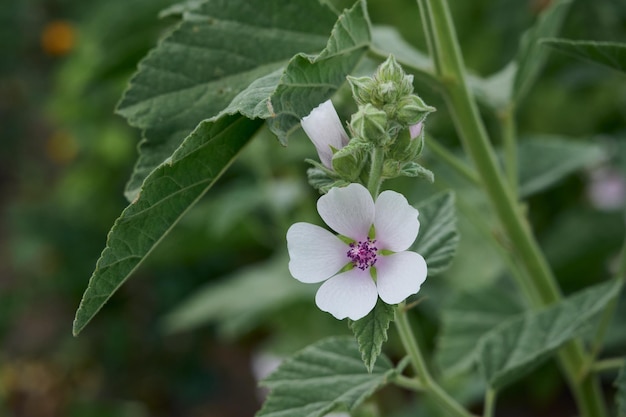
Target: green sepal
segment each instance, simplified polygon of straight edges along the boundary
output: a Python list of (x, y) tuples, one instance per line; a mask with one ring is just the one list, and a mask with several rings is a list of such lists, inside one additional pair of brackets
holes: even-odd
[(333, 155), (332, 164), (334, 170), (339, 178), (353, 183), (360, 175), (368, 159), (368, 153), (371, 147), (368, 143), (357, 140), (352, 140), (343, 148), (339, 150)]

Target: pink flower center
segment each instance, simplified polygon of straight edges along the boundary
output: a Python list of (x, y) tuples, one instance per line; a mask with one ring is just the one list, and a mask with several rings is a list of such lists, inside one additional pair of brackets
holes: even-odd
[(369, 237), (366, 241), (362, 241), (350, 243), (350, 248), (347, 252), (347, 256), (353, 262), (354, 266), (362, 270), (365, 270), (375, 264), (377, 259), (377, 252), (378, 248), (375, 246), (376, 240), (371, 240)]

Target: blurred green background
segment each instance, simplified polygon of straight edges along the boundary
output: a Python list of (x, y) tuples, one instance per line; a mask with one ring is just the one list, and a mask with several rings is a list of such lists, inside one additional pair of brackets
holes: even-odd
[[(287, 354), (326, 335), (348, 333), (347, 326), (318, 311), (311, 302), (314, 288), (296, 283), (286, 272), (284, 232), (293, 221), (316, 221), (314, 191), (306, 185), (304, 158), (314, 156), (313, 146), (299, 133), (286, 150), (264, 130), (207, 197), (190, 212), (77, 339), (70, 334), (73, 315), (113, 222), (126, 205), (122, 192), (133, 166), (140, 135), (113, 111), (138, 62), (175, 21), (158, 18), (158, 13), (174, 0), (3, 0), (0, 6), (0, 197), (3, 218), (0, 228), (0, 415), (13, 417), (94, 416), (140, 417), (145, 416), (236, 417), (253, 415), (260, 405), (254, 372), (272, 362), (273, 355)], [(553, 53), (542, 76), (519, 112), (519, 135), (554, 134), (597, 143), (607, 155), (601, 161), (527, 200), (531, 219), (564, 288), (570, 291), (606, 278), (624, 235), (620, 204), (595, 204), (589, 193), (596, 178), (610, 177), (620, 186), (618, 149), (622, 149), (626, 134), (626, 76)], [(497, 71), (514, 56), (519, 36), (533, 22), (548, 0), (484, 0), (450, 2), (468, 67), (483, 77)], [(458, 223), (463, 237), (459, 257), (450, 271), (425, 288), (429, 301), (420, 306), (425, 343), (434, 344), (441, 308), (456, 292), (490, 284), (505, 274), (494, 252), (462, 212)], [(620, 0), (576, 1), (566, 21), (564, 38), (626, 41), (626, 3)], [(424, 50), (417, 6), (410, 0), (370, 0), (372, 22), (396, 25), (408, 40)], [(518, 385), (510, 390), (523, 390), (536, 415), (559, 415), (563, 388), (556, 371), (548, 367), (539, 386)], [(463, 188), (464, 184), (426, 155), (426, 162), (441, 181), (415, 189), (404, 180), (393, 184), (415, 201), (450, 185)], [(427, 87), (417, 92), (440, 110), (430, 120), (429, 131), (453, 150), (459, 145), (442, 103)], [(397, 391), (385, 390), (381, 395), (384, 404), (403, 398)], [(482, 198), (468, 191), (465, 203), (483, 205)], [(520, 399), (505, 393), (505, 403), (513, 410)], [(623, 337), (616, 336), (613, 349), (623, 348)], [(415, 404), (406, 403), (404, 412), (413, 416)], [(344, 117), (353, 109), (339, 109)]]

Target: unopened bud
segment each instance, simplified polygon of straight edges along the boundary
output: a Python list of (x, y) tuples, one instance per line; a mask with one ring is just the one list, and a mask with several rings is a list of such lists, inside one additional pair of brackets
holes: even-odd
[[(389, 158), (402, 162), (406, 162), (413, 161), (422, 153), (424, 141), (421, 131), (422, 131), (420, 123), (419, 126), (403, 130), (399, 134), (396, 140), (391, 147), (389, 154)], [(419, 127), (419, 133), (415, 136), (413, 135), (418, 127)]]
[(355, 135), (364, 141), (372, 143), (378, 146), (386, 144), (389, 140), (389, 136), (387, 130), (388, 123), (387, 114), (383, 111), (378, 109), (371, 104), (367, 104), (363, 106), (360, 106), (358, 111), (352, 117), (350, 124), (350, 126)]
[(375, 86), (374, 80), (370, 77), (356, 77), (348, 76), (347, 79), (351, 87), (353, 96), (358, 105), (363, 105), (371, 102), (372, 97), (372, 93)]
[(333, 169), (341, 178), (351, 182), (355, 181), (359, 177), (364, 166), (367, 160), (368, 154), (369, 144), (353, 139), (348, 145), (338, 151), (333, 155), (332, 162)]
[(416, 95), (408, 95), (398, 101), (396, 117), (399, 122), (411, 126), (421, 123), (429, 113), (434, 112), (436, 108), (426, 105), (421, 98)]

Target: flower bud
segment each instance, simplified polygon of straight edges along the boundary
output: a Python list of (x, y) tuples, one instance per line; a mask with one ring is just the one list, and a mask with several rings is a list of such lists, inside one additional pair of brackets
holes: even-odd
[(334, 171), (342, 178), (350, 182), (354, 182), (359, 177), (364, 166), (367, 160), (368, 154), (369, 144), (356, 140), (352, 140), (349, 144), (335, 153), (332, 159), (332, 166)]
[(408, 129), (401, 131), (396, 140), (391, 147), (389, 154), (389, 158), (402, 162), (408, 162), (413, 161), (422, 153), (424, 141), (422, 133), (422, 123), (412, 126)]
[(312, 110), (310, 114), (301, 120), (301, 124), (304, 131), (316, 147), (320, 160), (327, 168), (331, 168), (331, 161), (334, 150), (340, 149), (348, 143), (349, 139), (331, 101), (328, 100)]
[(409, 95), (400, 99), (397, 105), (397, 111), (396, 116), (398, 121), (406, 125), (416, 125), (422, 122), (428, 114), (437, 110), (433, 107), (426, 105), (421, 98), (416, 95)]
[(353, 96), (358, 105), (363, 105), (371, 102), (372, 94), (375, 84), (374, 80), (370, 77), (356, 77), (348, 76), (347, 79), (351, 87)]
[(384, 145), (390, 140), (387, 130), (388, 123), (387, 114), (383, 111), (378, 109), (371, 104), (366, 104), (365, 106), (360, 106), (358, 111), (352, 117), (350, 124), (351, 129), (357, 137), (364, 141), (372, 143), (378, 146)]

